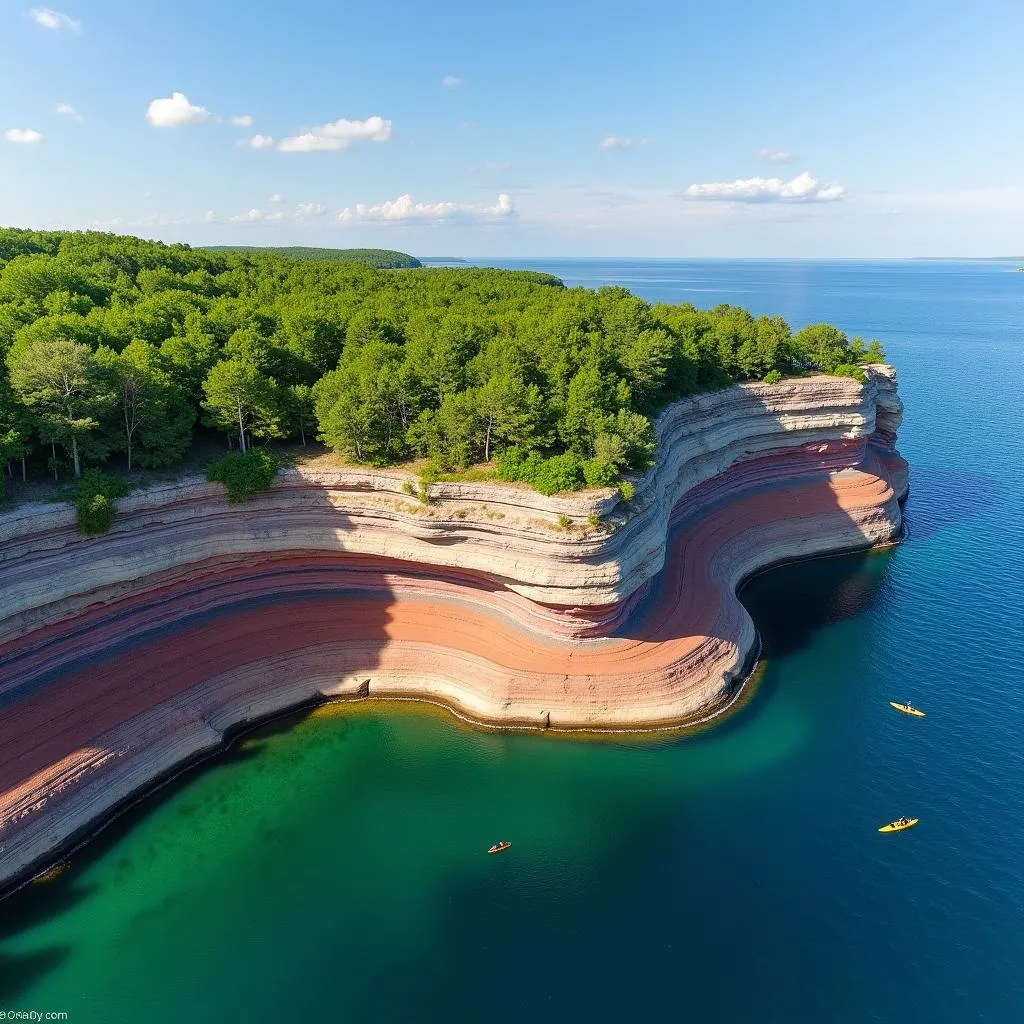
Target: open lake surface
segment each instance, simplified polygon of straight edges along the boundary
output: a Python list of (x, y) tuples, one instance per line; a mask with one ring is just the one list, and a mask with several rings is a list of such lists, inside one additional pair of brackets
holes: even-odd
[[(999, 262), (883, 262), (514, 260), (499, 265), (548, 271), (575, 285), (621, 284), (650, 299), (711, 306), (727, 301), (801, 325), (826, 319), (864, 338), (880, 337), (898, 370), (906, 417), (898, 445), (912, 466), (906, 542), (888, 552), (828, 559), (773, 571), (750, 584), (745, 598), (765, 639), (766, 669), (752, 701), (719, 727), (687, 739), (596, 742), (469, 731), (440, 712), (395, 705), (360, 711), (331, 710), (277, 724), (147, 800), (74, 857), (66, 874), (0, 904), (0, 1010), (67, 1011), (73, 1024), (329, 1021), (519, 1022), (633, 1019), (680, 1022), (1016, 1022), (1024, 1017), (1024, 275)], [(921, 816), (921, 825), (905, 834), (879, 835), (878, 826), (902, 814)], [(929, 714), (921, 721), (898, 714), (886, 702), (909, 698)], [(504, 837), (514, 848), (494, 858), (483, 851)]]

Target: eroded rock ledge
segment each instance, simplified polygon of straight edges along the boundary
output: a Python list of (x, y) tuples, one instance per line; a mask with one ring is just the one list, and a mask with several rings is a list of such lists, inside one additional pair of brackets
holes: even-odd
[(477, 721), (505, 727), (633, 729), (682, 724), (722, 706), (749, 665), (757, 636), (735, 590), (751, 572), (779, 561), (888, 542), (899, 534), (907, 468), (893, 448), (902, 410), (891, 368), (878, 366), (866, 385), (821, 375), (773, 385), (748, 384), (678, 402), (660, 415), (657, 465), (637, 482), (635, 499), (626, 506), (612, 490), (549, 499), (526, 488), (488, 484), (436, 484), (428, 506), (405, 493), (403, 472), (285, 472), (271, 491), (242, 506), (228, 506), (219, 487), (192, 480), (123, 498), (114, 530), (102, 539), (81, 538), (68, 508), (28, 507), (0, 517), (0, 885), (19, 877), (132, 794), (183, 762), (219, 747), (226, 729), (311, 700), (404, 695), (438, 701)]

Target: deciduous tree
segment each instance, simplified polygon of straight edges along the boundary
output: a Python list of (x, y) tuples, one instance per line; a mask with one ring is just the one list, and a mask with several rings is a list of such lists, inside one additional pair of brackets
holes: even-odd
[(7, 356), (11, 382), (20, 400), (37, 415), (41, 440), (60, 443), (71, 453), (76, 478), (81, 475), (81, 457), (84, 452), (94, 455), (104, 454), (104, 447), (95, 436), (99, 428), (102, 411), (110, 405), (113, 396), (100, 369), (87, 345), (60, 338), (33, 341), (26, 345), (16, 345)]
[(204, 396), (203, 407), (214, 424), (226, 430), (237, 428), (240, 450), (243, 454), (248, 450), (247, 434), (265, 438), (282, 436), (280, 398), (275, 381), (261, 374), (252, 363), (240, 357), (219, 361), (210, 371), (204, 383)]

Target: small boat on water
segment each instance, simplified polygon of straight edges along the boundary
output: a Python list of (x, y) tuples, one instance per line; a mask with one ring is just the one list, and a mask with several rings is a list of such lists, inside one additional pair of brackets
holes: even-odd
[(488, 854), (493, 854), (501, 852), (508, 849), (512, 844), (508, 841), (502, 841), (491, 846), (488, 850)]
[(919, 818), (901, 818), (878, 829), (879, 832), (895, 832), (905, 830), (914, 826), (919, 822)]
[(890, 705), (895, 709), (906, 714), (917, 717), (926, 717), (926, 714), (918, 709), (913, 707), (910, 703), (903, 704), (893, 701), (889, 701)]

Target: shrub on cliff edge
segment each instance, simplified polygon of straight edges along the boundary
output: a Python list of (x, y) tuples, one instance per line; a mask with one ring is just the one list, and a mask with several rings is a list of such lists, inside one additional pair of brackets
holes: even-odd
[(764, 375), (763, 382), (770, 385), (781, 382), (782, 378), (782, 374), (777, 369), (773, 369)]
[(833, 375), (843, 377), (851, 378), (863, 384), (867, 382), (867, 374), (859, 367), (852, 364), (842, 364), (835, 367), (833, 371)]
[(527, 452), (517, 447), (512, 447), (499, 455), (496, 460), (498, 479), (528, 483), (547, 496), (562, 491), (574, 491), (580, 489), (586, 481), (583, 462), (572, 451), (545, 458), (536, 452)]
[(230, 503), (237, 503), (246, 501), (256, 493), (270, 487), (279, 467), (277, 461), (268, 450), (256, 448), (243, 454), (235, 452), (210, 465), (207, 470), (207, 479), (212, 482), (221, 482), (227, 490)]
[(129, 494), (129, 488), (123, 480), (94, 469), (83, 473), (75, 487), (73, 502), (77, 513), (77, 522), (80, 530), (87, 535), (92, 536), (104, 534), (110, 529), (116, 510), (114, 499)]

